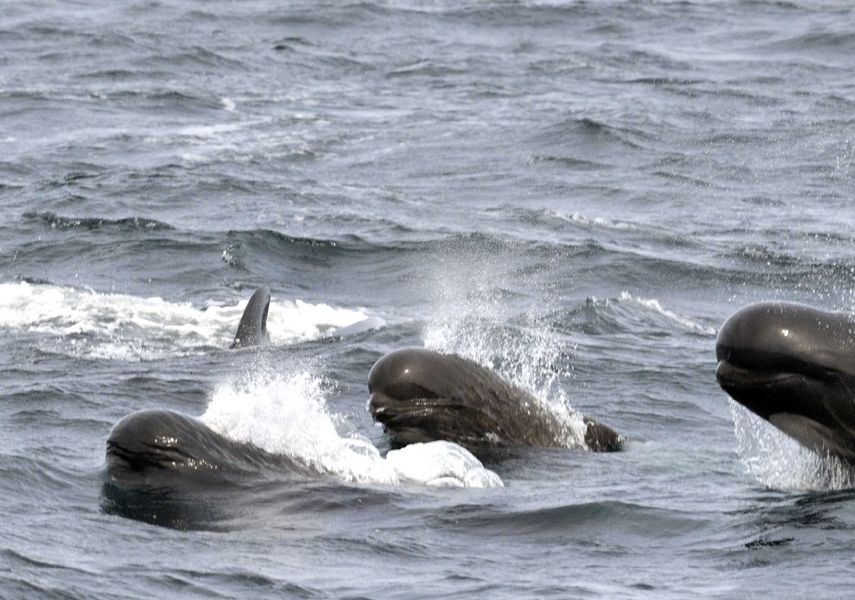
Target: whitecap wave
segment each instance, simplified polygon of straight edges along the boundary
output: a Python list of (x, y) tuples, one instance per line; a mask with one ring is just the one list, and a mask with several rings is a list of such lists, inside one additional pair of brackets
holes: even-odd
[(702, 325), (685, 316), (680, 315), (670, 310), (664, 308), (657, 299), (646, 299), (634, 296), (626, 291), (622, 291), (618, 300), (620, 303), (631, 306), (636, 306), (665, 318), (675, 323), (688, 330), (706, 335), (716, 335), (716, 328)]
[(749, 473), (768, 488), (785, 491), (823, 491), (849, 489), (855, 487), (855, 470), (842, 460), (829, 456), (823, 456), (811, 451), (734, 401), (729, 400), (737, 443), (737, 453)]
[(488, 470), (467, 450), (451, 442), (434, 442), (416, 445), (391, 452), (384, 459), (370, 440), (355, 433), (341, 436), (334, 422), (344, 420), (328, 413), (325, 398), (326, 381), (306, 371), (288, 376), (265, 374), (255, 374), (246, 381), (225, 383), (216, 390), (206, 411), (201, 418), (210, 428), (231, 439), (254, 445), (268, 452), (284, 455), (320, 473), (334, 476), (349, 482), (395, 485), (402, 483), (460, 487), (502, 487), (502, 481), (496, 474)]
[[(45, 342), (52, 350), (86, 358), (125, 360), (144, 360), (202, 351), (211, 347), (227, 348), (231, 343), (248, 298), (232, 305), (197, 307), (188, 302), (177, 303), (158, 298), (99, 292), (69, 287), (21, 282), (17, 283), (0, 283), (0, 328), (15, 329), (46, 334), (56, 338)], [(278, 300), (271, 302), (267, 324), (272, 344), (281, 345), (320, 338), (337, 330), (366, 320), (368, 316), (360, 310), (333, 307), (325, 304)]]
[(568, 215), (557, 211), (548, 211), (553, 217), (587, 227), (595, 227), (618, 230), (636, 230), (637, 226), (628, 222), (611, 220), (601, 217), (590, 217), (577, 212), (572, 213)]

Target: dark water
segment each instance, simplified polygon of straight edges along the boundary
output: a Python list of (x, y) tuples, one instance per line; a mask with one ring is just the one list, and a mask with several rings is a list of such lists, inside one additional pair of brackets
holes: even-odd
[[(834, 309), (854, 309), (855, 14), (845, 2), (363, 2), (175, 2), (10, 2), (0, 6), (0, 551), (0, 596), (5, 598), (294, 597), (640, 598), (849, 597), (853, 572), (855, 512), (851, 475), (808, 454), (731, 405), (714, 381), (714, 335), (723, 318), (750, 300), (782, 298)], [(497, 369), (558, 408), (567, 404), (616, 428), (631, 440), (622, 454), (599, 455), (576, 449), (529, 449), (487, 464), (505, 483), (503, 488), (455, 489), (379, 482), (353, 452), (335, 453), (356, 433), (386, 452), (389, 444), (366, 410), (368, 369), (383, 353), (409, 344), (462, 353)], [(194, 415), (227, 414), (232, 434), (321, 466), (317, 478), (271, 474), (249, 485), (148, 498), (102, 491), (105, 439), (120, 417), (142, 408), (170, 408)], [(271, 286), (271, 351), (227, 353), (245, 299), (260, 283)], [(380, 317), (386, 326), (343, 338), (326, 334), (367, 317)]]

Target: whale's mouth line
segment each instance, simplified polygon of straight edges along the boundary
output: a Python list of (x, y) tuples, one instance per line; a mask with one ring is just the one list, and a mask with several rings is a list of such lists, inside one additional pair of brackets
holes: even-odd
[[(830, 370), (822, 371), (818, 369), (811, 373), (745, 368), (724, 359), (719, 361), (716, 371), (716, 378), (722, 389), (736, 402), (790, 435), (812, 449), (821, 448), (816, 439), (834, 437), (833, 430), (837, 421), (836, 399), (848, 388), (845, 380), (839, 372)], [(834, 447), (843, 447), (837, 441)]]
[(760, 370), (742, 367), (734, 364), (726, 359), (722, 359), (718, 363), (716, 371), (716, 378), (720, 386), (726, 389), (750, 389), (761, 388), (768, 389), (781, 388), (799, 383), (811, 377), (806, 374), (788, 371)]
[(429, 397), (395, 398), (378, 391), (371, 393), (369, 401), (369, 409), (376, 419), (382, 422), (404, 415), (408, 415), (424, 417), (430, 416), (442, 410), (449, 412), (458, 411), (471, 411), (476, 409), (471, 405), (451, 398)]
[(489, 433), (502, 431), (500, 424), (490, 415), (478, 407), (452, 398), (417, 398), (397, 399), (377, 391), (371, 394), (369, 408), (375, 420), (382, 424), (393, 437), (397, 445), (445, 439), (466, 445), (492, 445), (501, 444), (502, 438), (501, 433)]

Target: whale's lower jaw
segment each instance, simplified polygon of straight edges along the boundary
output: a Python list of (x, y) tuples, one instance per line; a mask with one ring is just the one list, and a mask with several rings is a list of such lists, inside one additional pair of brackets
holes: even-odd
[(847, 406), (854, 406), (842, 375), (818, 377), (800, 373), (784, 372), (754, 371), (736, 366), (722, 359), (717, 366), (716, 377), (720, 386), (734, 401), (770, 423), (803, 446), (819, 454), (835, 456), (855, 466), (855, 418), (850, 424), (840, 417), (852, 412)]
[(855, 466), (855, 448), (853, 448), (852, 440), (845, 439), (837, 432), (807, 417), (800, 415), (788, 413), (775, 413), (769, 416), (768, 421), (783, 432), (803, 446), (821, 455), (830, 455), (841, 459)]

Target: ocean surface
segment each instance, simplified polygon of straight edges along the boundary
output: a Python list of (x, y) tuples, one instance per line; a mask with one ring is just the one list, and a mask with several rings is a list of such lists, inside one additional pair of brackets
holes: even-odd
[[(715, 334), (726, 316), (753, 300), (785, 299), (837, 310), (855, 310), (855, 12), (848, 1), (457, 1), (26, 1), (0, 5), (0, 598), (848, 598), (855, 575), (855, 477), (809, 453), (728, 400), (715, 382)], [(366, 410), (368, 369), (385, 353), (409, 345), (460, 353), (496, 370), (559, 411), (575, 410), (612, 426), (629, 440), (624, 453), (598, 454), (575, 448), (523, 448), (484, 464), (480, 488), (436, 485), (444, 470), (459, 473), (465, 458), (446, 444), (431, 455), (386, 457), (390, 442)], [(105, 492), (105, 439), (119, 418), (146, 407), (196, 414), (226, 435), (311, 466), (316, 475), (268, 477), (252, 485), (159, 499), (115, 496)], [(272, 289), (269, 349), (228, 351), (244, 304), (260, 284)], [(343, 336), (335, 331), (367, 319), (374, 325)]]

